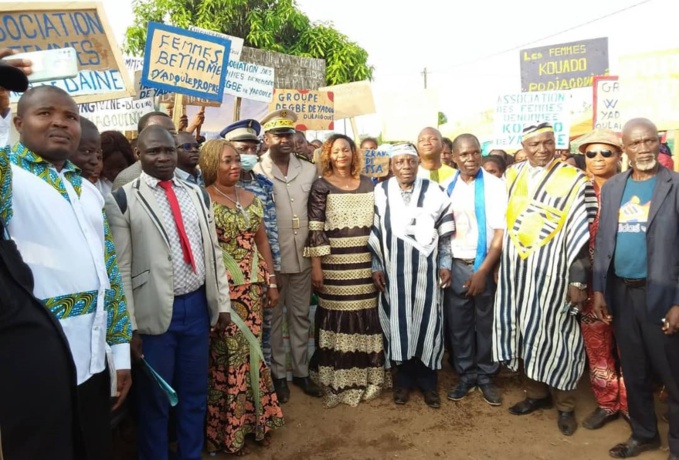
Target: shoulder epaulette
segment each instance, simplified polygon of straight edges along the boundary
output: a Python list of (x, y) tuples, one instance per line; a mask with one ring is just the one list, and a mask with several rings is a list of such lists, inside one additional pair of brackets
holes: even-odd
[(306, 162), (313, 164), (312, 160), (311, 160), (306, 156), (300, 153), (295, 153), (294, 155), (299, 159)]

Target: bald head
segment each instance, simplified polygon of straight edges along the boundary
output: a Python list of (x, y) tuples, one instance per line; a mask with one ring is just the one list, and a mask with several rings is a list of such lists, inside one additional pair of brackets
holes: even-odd
[(459, 153), (462, 144), (466, 142), (470, 142), (480, 149), (480, 143), (478, 139), (475, 135), (466, 133), (457, 136), (452, 142), (452, 149), (453, 153), (457, 152)]
[(174, 175), (174, 171), (177, 165), (177, 151), (174, 137), (164, 127), (157, 125), (150, 125), (140, 133), (137, 144), (137, 149), (142, 168), (144, 172), (152, 177), (162, 180), (170, 180)]
[(17, 115), (22, 116), (29, 108), (34, 106), (42, 100), (48, 97), (57, 96), (65, 99), (69, 99), (73, 106), (77, 107), (74, 101), (67, 92), (60, 88), (49, 85), (42, 86), (37, 86), (26, 91), (20, 98), (17, 105)]
[(655, 124), (649, 120), (644, 118), (635, 118), (624, 124), (622, 135), (622, 139), (623, 149), (629, 158), (630, 165), (634, 171), (639, 172), (647, 173), (655, 171), (658, 164), (657, 159), (660, 149), (660, 141), (657, 128)]
[(432, 160), (436, 162), (440, 162), (440, 157), (443, 147), (442, 136), (438, 129), (431, 127), (427, 127), (420, 132), (418, 136), (417, 148), (418, 152), (422, 158)]

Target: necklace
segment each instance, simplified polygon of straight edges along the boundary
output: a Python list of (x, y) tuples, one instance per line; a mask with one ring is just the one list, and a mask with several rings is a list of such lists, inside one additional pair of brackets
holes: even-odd
[(238, 192), (238, 186), (234, 187), (235, 195), (235, 200), (225, 193), (218, 188), (213, 183), (212, 188), (216, 191), (222, 196), (230, 201), (235, 204), (237, 210), (242, 213), (247, 227), (250, 224), (249, 217), (246, 211), (239, 201)]

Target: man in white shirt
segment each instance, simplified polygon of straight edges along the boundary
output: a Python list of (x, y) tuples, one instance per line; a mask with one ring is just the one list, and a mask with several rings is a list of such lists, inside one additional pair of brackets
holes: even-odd
[(448, 393), (448, 400), (459, 401), (478, 386), (486, 402), (494, 407), (501, 404), (501, 395), (492, 382), (492, 378), (499, 369), (499, 364), (492, 361), (492, 334), (495, 287), (493, 275), (501, 254), (507, 204), (507, 193), (503, 181), (485, 171), (481, 166), (481, 145), (473, 134), (462, 134), (453, 140), (452, 157), (459, 170), (444, 187), (450, 197), (456, 227), (456, 231), (451, 240), (451, 249), (453, 260), (451, 286), (445, 293), (445, 310), (448, 337), (452, 345), (454, 366), (460, 378), (458, 385)]
[(104, 199), (93, 185), (79, 175), (76, 167), (68, 159), (78, 147), (81, 135), (80, 119), (76, 102), (63, 90), (52, 86), (40, 86), (25, 92), (19, 101), (14, 121), (21, 141), (0, 153), (0, 215), (35, 279), (34, 293), (59, 320), (67, 337), (76, 367), (78, 388), (79, 407), (82, 433), (88, 460), (112, 459), (110, 428), (110, 410), (111, 385), (107, 363), (115, 367), (119, 397), (116, 407), (123, 402), (131, 385), (130, 366), (130, 348), (131, 326), (109, 226), (103, 211)]

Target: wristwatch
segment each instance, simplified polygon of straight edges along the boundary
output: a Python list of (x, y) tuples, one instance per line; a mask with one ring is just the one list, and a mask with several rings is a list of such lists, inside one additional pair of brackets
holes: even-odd
[(587, 289), (587, 285), (582, 283), (576, 282), (570, 282), (569, 285), (581, 290), (585, 290)]

